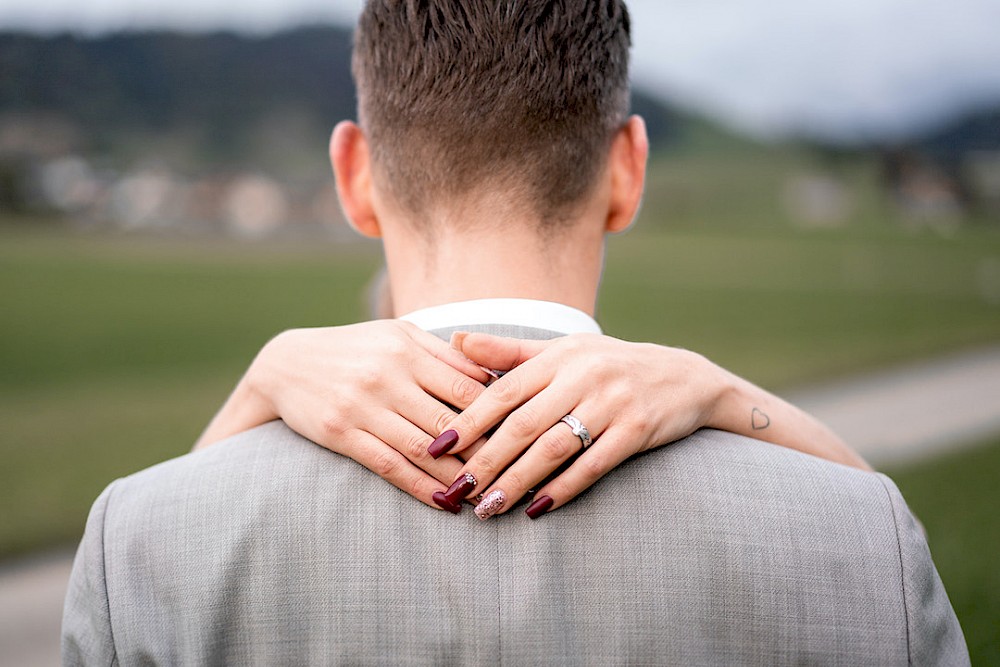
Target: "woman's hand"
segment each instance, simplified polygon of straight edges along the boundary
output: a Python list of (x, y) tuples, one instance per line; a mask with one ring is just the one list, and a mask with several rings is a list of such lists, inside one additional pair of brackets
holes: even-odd
[[(462, 452), (503, 419), (495, 434), (467, 460), (451, 490), (435, 497), (437, 503), (449, 509), (476, 492), (483, 496), (475, 512), (482, 518), (504, 512), (575, 456), (571, 464), (538, 490), (527, 512), (533, 519), (566, 503), (632, 455), (679, 439), (708, 426), (767, 440), (863, 468), (867, 465), (831, 432), (805, 413), (726, 371), (694, 352), (650, 344), (631, 343), (600, 335), (581, 334), (544, 341), (513, 340), (482, 334), (456, 334), (451, 343), (465, 356), (485, 367), (508, 371), (446, 427), (460, 436), (451, 453)], [(588, 430), (593, 444), (583, 452), (583, 439), (560, 419), (573, 414)]]
[(265, 345), (228, 401), (196, 444), (197, 449), (280, 417), (296, 432), (335, 452), (350, 457), (424, 503), (436, 508), (431, 498), (458, 474), (463, 462), (452, 456), (433, 458), (427, 453), (428, 445), (456, 415), (450, 406), (465, 409), (485, 388), (486, 373), (440, 339), (408, 323), (396, 320), (385, 320), (346, 326), (285, 331)]

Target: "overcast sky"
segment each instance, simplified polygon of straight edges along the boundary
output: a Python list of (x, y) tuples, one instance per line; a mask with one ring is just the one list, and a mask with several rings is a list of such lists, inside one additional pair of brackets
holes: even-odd
[[(763, 133), (805, 131), (848, 138), (905, 133), (965, 109), (1000, 104), (1000, 0), (681, 0), (631, 0), (629, 4), (634, 21), (634, 78), (684, 105), (706, 110), (737, 125)], [(226, 28), (264, 32), (305, 22), (337, 20), (350, 24), (362, 0), (12, 0), (0, 0), (0, 29), (22, 28), (50, 32), (69, 29), (94, 34), (116, 29), (169, 27), (199, 30)]]

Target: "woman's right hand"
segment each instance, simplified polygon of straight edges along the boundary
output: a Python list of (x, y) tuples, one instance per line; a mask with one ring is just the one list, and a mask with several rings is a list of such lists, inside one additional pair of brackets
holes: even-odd
[(483, 390), (488, 375), (447, 343), (405, 321), (383, 320), (346, 326), (289, 330), (275, 337), (264, 346), (229, 399), (194, 446), (199, 449), (274, 419), (283, 419), (294, 431), (334, 452), (348, 456), (427, 505), (438, 508), (431, 498), (434, 492), (444, 490), (464, 464), (452, 455), (435, 460), (427, 453), (428, 445), (456, 415), (450, 406), (464, 410)]

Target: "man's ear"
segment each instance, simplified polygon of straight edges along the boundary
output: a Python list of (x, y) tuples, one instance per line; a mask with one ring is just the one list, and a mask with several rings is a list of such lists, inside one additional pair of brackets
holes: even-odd
[(338, 196), (345, 215), (352, 227), (364, 236), (376, 238), (381, 237), (381, 231), (373, 200), (371, 157), (367, 141), (360, 127), (352, 121), (342, 121), (333, 130), (329, 148)]
[(605, 230), (612, 233), (624, 231), (631, 225), (635, 218), (642, 199), (649, 148), (644, 120), (638, 116), (632, 116), (613, 138), (609, 159), (609, 168), (611, 183), (611, 190)]

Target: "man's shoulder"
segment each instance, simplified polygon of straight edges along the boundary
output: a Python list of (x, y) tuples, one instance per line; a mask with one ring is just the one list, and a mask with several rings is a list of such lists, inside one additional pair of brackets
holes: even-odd
[(593, 489), (594, 501), (580, 498), (580, 512), (595, 502), (616, 512), (626, 512), (626, 502), (650, 512), (649, 522), (667, 533), (685, 525), (717, 526), (727, 523), (735, 532), (775, 531), (775, 540), (783, 530), (810, 536), (819, 543), (859, 543), (861, 535), (879, 530), (886, 547), (895, 547), (894, 507), (906, 507), (892, 480), (882, 474), (864, 471), (766, 442), (718, 430), (702, 429), (683, 439), (626, 462)]
[(817, 484), (836, 485), (838, 495), (851, 494), (874, 494), (885, 497), (885, 484), (892, 482), (883, 476), (836, 463), (781, 446), (728, 432), (711, 429), (701, 429), (687, 437), (659, 449), (637, 456), (622, 466), (622, 473), (635, 478), (637, 483), (662, 484), (666, 478), (674, 483), (706, 490), (737, 492), (743, 488), (758, 488), (763, 484), (775, 492), (796, 492), (802, 487), (813, 487)]
[(316, 465), (331, 454), (292, 430), (281, 420), (270, 422), (233, 436), (204, 449), (188, 453), (136, 472), (114, 482), (119, 490), (139, 491), (143, 490), (156, 491), (161, 487), (178, 489), (207, 484), (214, 486), (233, 476), (270, 477), (299, 474), (302, 469)]
[(213, 532), (249, 530), (251, 526), (267, 525), (283, 512), (293, 521), (301, 514), (303, 518), (318, 505), (336, 506), (345, 502), (355, 490), (363, 488), (369, 493), (393, 494), (396, 490), (346, 457), (336, 455), (296, 433), (281, 421), (274, 421), (229, 438), (206, 448), (155, 465), (115, 481), (103, 492), (108, 535), (118, 535), (130, 542), (138, 540), (168, 541), (174, 536), (211, 536)]

